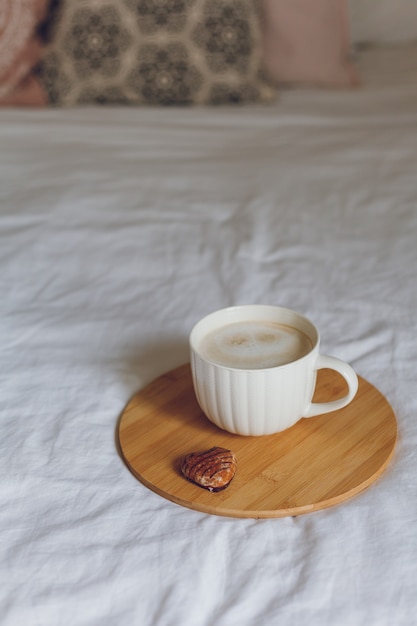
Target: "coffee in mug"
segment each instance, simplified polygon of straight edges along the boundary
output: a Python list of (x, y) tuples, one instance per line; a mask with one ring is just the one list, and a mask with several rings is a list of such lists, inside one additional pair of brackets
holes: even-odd
[(208, 333), (200, 343), (200, 352), (203, 357), (220, 365), (228, 367), (244, 369), (260, 369), (278, 366), (299, 359), (312, 350), (312, 344), (308, 336), (300, 330), (292, 326), (276, 322), (264, 320), (251, 320), (244, 322), (235, 322), (216, 329)]
[[(309, 417), (338, 410), (347, 405), (355, 396), (358, 386), (358, 379), (351, 366), (337, 358), (319, 354), (320, 335), (314, 324), (304, 316), (290, 309), (266, 305), (243, 305), (220, 310), (208, 315), (196, 324), (190, 333), (191, 368), (195, 393), (201, 408), (209, 420), (224, 430), (241, 435), (259, 436), (279, 432), (291, 426), (303, 417)], [(327, 368), (335, 370), (344, 378), (348, 386), (348, 392), (343, 398), (320, 403), (312, 403), (318, 369)]]

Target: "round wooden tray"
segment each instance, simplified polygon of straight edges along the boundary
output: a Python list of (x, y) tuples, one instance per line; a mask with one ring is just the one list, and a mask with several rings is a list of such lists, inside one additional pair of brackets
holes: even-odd
[[(132, 398), (121, 415), (119, 426), (119, 438), (122, 454), (132, 473), (145, 485), (160, 495), (176, 503), (205, 513), (244, 518), (264, 518), (303, 514), (339, 504), (364, 490), (383, 472), (392, 457), (397, 437), (397, 425), (395, 416), (388, 402), (378, 390), (359, 376), (359, 388), (355, 399), (345, 408), (334, 413), (301, 420), (288, 430), (272, 435), (257, 437), (240, 436), (228, 433), (213, 425), (203, 414), (196, 401), (192, 385), (190, 366), (186, 364), (157, 378)], [(233, 450), (237, 458), (237, 469), (234, 479), (225, 490), (215, 493), (210, 492), (186, 480), (179, 470), (182, 457), (189, 453), (214, 447), (219, 446)], [(314, 400), (318, 402), (340, 397), (346, 393), (345, 381), (331, 370), (320, 370)]]

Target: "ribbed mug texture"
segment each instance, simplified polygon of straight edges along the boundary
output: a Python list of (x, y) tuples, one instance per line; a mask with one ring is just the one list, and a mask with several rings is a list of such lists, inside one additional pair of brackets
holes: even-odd
[(312, 353), (297, 362), (265, 370), (243, 370), (220, 367), (204, 360), (194, 353), (192, 357), (192, 368), (196, 395), (200, 406), (207, 417), (219, 427), (233, 433), (256, 436), (275, 433), (291, 426), (303, 415), (311, 400), (314, 390), (316, 375), (311, 362), (315, 360)]

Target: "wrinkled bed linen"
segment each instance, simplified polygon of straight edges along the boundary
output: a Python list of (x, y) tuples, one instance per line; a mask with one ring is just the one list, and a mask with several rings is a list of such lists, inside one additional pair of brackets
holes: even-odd
[[(408, 626), (415, 622), (417, 565), (417, 397), (416, 392), (417, 326), (417, 85), (379, 83), (353, 92), (288, 91), (271, 107), (203, 109), (146, 109), (4, 110), (0, 112), (0, 377), (1, 468), (0, 497), (1, 560), (0, 611), (2, 626), (69, 626), (216, 626), (288, 624), (295, 626)], [(213, 309), (240, 303), (268, 303), (294, 307), (310, 317), (322, 331), (322, 351), (346, 360), (387, 397), (397, 416), (400, 436), (392, 463), (373, 486), (344, 504), (304, 516), (265, 520), (224, 518), (196, 512), (167, 501), (138, 482), (122, 462), (116, 442), (117, 419), (131, 396), (155, 377), (188, 360), (187, 336), (194, 322)]]

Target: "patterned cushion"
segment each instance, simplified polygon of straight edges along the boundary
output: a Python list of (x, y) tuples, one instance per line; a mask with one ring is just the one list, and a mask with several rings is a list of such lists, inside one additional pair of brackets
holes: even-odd
[(263, 80), (261, 68), (262, 55), (259, 16), (255, 0), (62, 0), (61, 8), (52, 26), (52, 43), (48, 48), (40, 69), (40, 77), (49, 95), (50, 102), (60, 105), (71, 105), (79, 103), (113, 103), (174, 104), (214, 104), (268, 101), (274, 98), (276, 91)]

